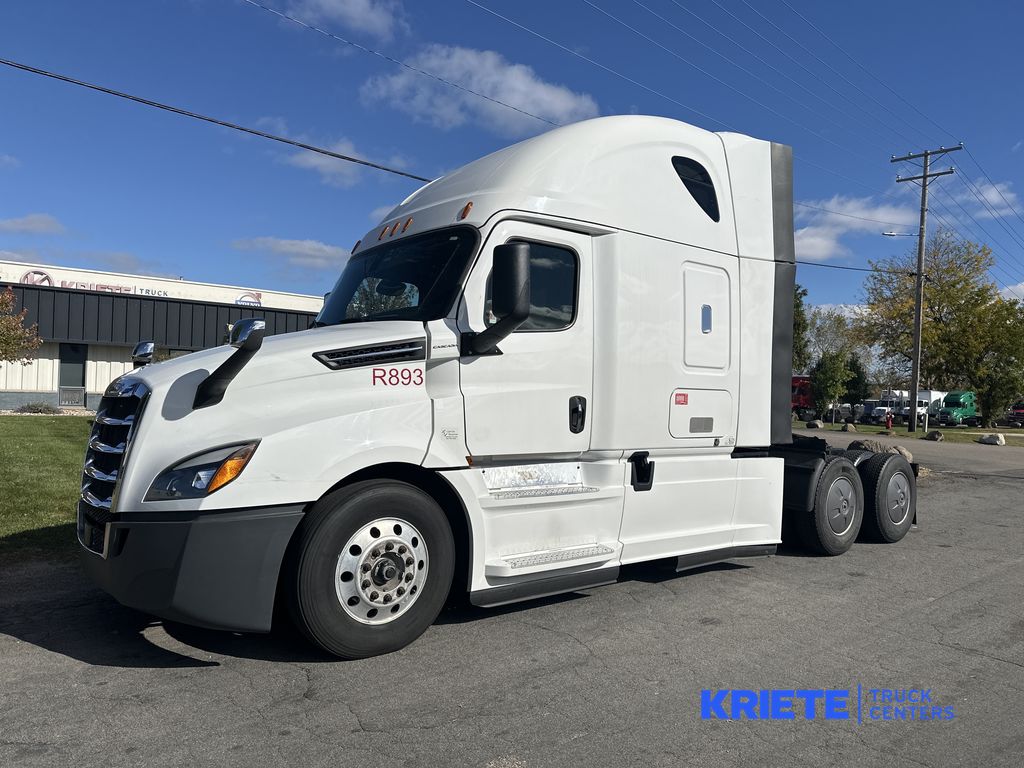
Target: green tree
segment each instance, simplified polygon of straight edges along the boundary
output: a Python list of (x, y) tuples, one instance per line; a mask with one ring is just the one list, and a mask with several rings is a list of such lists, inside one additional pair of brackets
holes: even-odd
[[(980, 353), (978, 346), (982, 339), (976, 330), (984, 324), (989, 305), (999, 297), (997, 287), (987, 276), (994, 263), (988, 246), (956, 240), (950, 231), (938, 230), (928, 242), (925, 255), (926, 282), (922, 329), (921, 387), (932, 389), (953, 389), (968, 384), (970, 368)], [(891, 374), (902, 380), (910, 378), (914, 320), (916, 248), (904, 254), (868, 263), (877, 270), (866, 278), (863, 288), (864, 310), (856, 319), (853, 327), (860, 342), (878, 347), (881, 365)]]
[(968, 370), (964, 376), (976, 394), (981, 413), (986, 422), (990, 424), (1000, 417), (1004, 408), (1024, 390), (1024, 309), (1019, 302), (996, 297), (988, 306), (982, 322), (972, 332), (974, 342), (969, 346), (976, 356), (967, 362)]
[[(847, 367), (848, 356), (845, 350), (825, 352), (810, 370), (810, 377), (812, 393), (817, 411), (821, 414), (826, 412), (833, 403), (837, 403), (845, 392), (852, 375), (851, 371)], [(835, 421), (835, 412), (833, 411), (831, 420)]]
[(793, 328), (793, 371), (798, 372), (806, 371), (811, 362), (808, 332), (809, 328), (808, 317), (804, 300), (809, 292), (799, 284), (795, 284), (794, 295)]
[(868, 372), (859, 355), (851, 352), (847, 360), (847, 368), (850, 372), (851, 376), (846, 386), (844, 401), (852, 404), (861, 403), (870, 397), (871, 389)]
[(42, 344), (42, 340), (37, 336), (37, 325), (26, 327), (23, 323), (27, 313), (27, 308), (15, 312), (16, 300), (14, 292), (9, 286), (6, 290), (0, 291), (0, 361), (27, 364), (31, 362), (31, 353)]

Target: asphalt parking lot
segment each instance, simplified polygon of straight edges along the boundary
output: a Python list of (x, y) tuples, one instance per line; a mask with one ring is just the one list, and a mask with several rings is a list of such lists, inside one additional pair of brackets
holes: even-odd
[[(629, 568), (620, 583), (575, 595), (500, 609), (450, 611), (414, 645), (395, 655), (341, 663), (318, 655), (294, 635), (244, 636), (163, 624), (122, 607), (86, 582), (75, 565), (38, 562), (0, 565), (0, 765), (92, 766), (183, 765), (252, 766), (538, 766), (829, 765), (1020, 766), (1024, 752), (1024, 546), (1024, 449), (914, 442), (915, 455), (932, 471), (920, 482), (919, 527), (898, 545), (859, 544), (838, 559), (812, 558), (795, 552), (677, 575), (654, 566)], [(933, 703), (953, 707), (953, 720), (908, 721), (834, 720), (750, 721), (701, 720), (702, 688), (857, 688), (930, 688)]]

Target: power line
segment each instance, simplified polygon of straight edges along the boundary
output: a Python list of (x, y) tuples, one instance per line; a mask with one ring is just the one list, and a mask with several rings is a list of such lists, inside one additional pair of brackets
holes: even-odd
[[(1010, 284), (1001, 282), (991, 274), (990, 275), (995, 281), (997, 285), (1001, 285), (1005, 290), (1012, 294), (1017, 298), (1024, 301), (1024, 297), (1019, 294), (1011, 284), (1020, 284), (1017, 277), (1013, 275), (995, 259), (995, 254), (993, 251), (993, 268), (999, 269), (1010, 281)], [(954, 224), (950, 224), (945, 218), (932, 210), (932, 216), (939, 221), (942, 226), (957, 240), (966, 246), (970, 242), (965, 238)], [(946, 206), (942, 205), (939, 201), (935, 200), (934, 203), (939, 203), (946, 212), (955, 222), (959, 223)]]
[(1000, 214), (973, 182), (965, 174), (961, 174), (961, 179), (973, 195), (982, 205), (987, 210), (990, 215), (1003, 229), (1011, 238), (1017, 246), (1024, 247), (1024, 242), (1018, 234), (1003, 221)]
[(916, 274), (912, 271), (882, 269), (870, 267), (860, 267), (843, 265), (829, 264), (821, 262), (802, 260), (797, 259), (795, 263), (810, 266), (852, 271), (877, 273), (888, 274), (894, 274), (904, 276), (913, 276)]
[[(746, 0), (739, 0), (746, 6), (774, 28), (831, 71), (864, 96), (914, 130), (918, 129), (857, 85), (829, 63), (817, 55), (806, 46), (783, 29), (777, 24), (758, 10)], [(886, 126), (896, 134), (908, 141), (913, 145), (914, 141), (890, 126)]]
[(901, 223), (879, 220), (874, 218), (859, 216), (808, 204), (794, 201), (794, 205), (831, 214), (849, 218), (892, 226), (900, 227), (909, 226), (906, 222)]
[(288, 14), (265, 5), (255, 0), (243, 0), (248, 4), (295, 24), (328, 37), (364, 52), (405, 68), (417, 74), (437, 81), (447, 86), (473, 95), (553, 126), (557, 126), (561, 124), (449, 80), (436, 74), (409, 64), (386, 54), (345, 38), (316, 26), (308, 23)]
[[(848, 112), (815, 92), (799, 81), (784, 72), (734, 38), (724, 32), (699, 14), (675, 0), (670, 0), (676, 7), (695, 18), (718, 35), (724, 38), (738, 48), (755, 59), (764, 67), (771, 70), (827, 107), (835, 111), (851, 122), (856, 123), (881, 136), (886, 136), (877, 127), (862, 119), (857, 114)], [(838, 94), (832, 86), (762, 35), (756, 30), (726, 8), (718, 6), (724, 11), (759, 37), (765, 42), (774, 47), (809, 74), (825, 84)], [(848, 125), (841, 123), (815, 111), (813, 107), (798, 100), (790, 94), (782, 90), (758, 77), (762, 81), (791, 100), (820, 117), (863, 140), (863, 136)], [(702, 45), (709, 47), (697, 38), (681, 29), (670, 21), (659, 16), (668, 24)], [(738, 68), (746, 70), (734, 61), (718, 52), (716, 48), (710, 48)], [(643, 5), (635, 0), (638, 5)]]
[(968, 147), (965, 146), (965, 150), (971, 159), (991, 185), (998, 193), (1004, 202), (1022, 223), (1024, 223), (1024, 218), (1003, 194), (1000, 188), (995, 183), (973, 155)]
[(961, 210), (975, 225), (975, 233), (981, 231), (990, 243), (997, 244), (1004, 252), (1008, 256), (1019, 266), (1024, 268), (1024, 264), (1016, 257), (1010, 254), (1005, 245), (992, 236), (992, 235), (962, 204), (956, 197), (943, 190), (944, 195)]
[(279, 142), (336, 159), (361, 165), (418, 181), (429, 182), (430, 179), (359, 158), (338, 153), (327, 149), (241, 125), (117, 90), (10, 60), (0, 58), (0, 63), (9, 67), (71, 84), (183, 116)]
[[(764, 42), (779, 52), (795, 65), (822, 84), (842, 101), (848, 99), (836, 87), (820, 75), (810, 69), (784, 49), (766, 37), (758, 30), (738, 16), (717, 0), (711, 0), (717, 7), (738, 22)], [(907, 139), (902, 133), (886, 123), (876, 115), (864, 112), (899, 138)], [(843, 110), (797, 83), (801, 87), (829, 106), (845, 114)], [(869, 125), (856, 116), (850, 118), (864, 125)], [(695, 15), (675, 0), (671, 0), (674, 4)], [(876, 127), (870, 130), (878, 131)], [(752, 8), (756, 13), (761, 14)]]
[[(648, 42), (658, 47), (707, 77), (745, 98), (760, 108), (804, 130), (825, 142), (845, 151), (847, 148), (809, 127), (804, 123), (798, 121), (762, 102), (707, 70), (694, 63), (674, 50), (667, 47), (608, 11), (598, 6), (589, 0), (582, 0), (583, 3), (624, 27)], [(672, 24), (641, 3), (636, 3), (667, 23)], [(676, 27), (676, 29), (691, 37), (688, 33)], [(705, 47), (717, 54), (717, 51), (705, 45)]]
[(859, 68), (884, 87), (903, 103), (907, 105), (941, 132), (949, 137), (954, 135), (944, 128), (891, 87), (886, 81), (876, 75), (854, 57), (821, 29), (813, 23), (785, 0), (780, 1), (806, 23), (817, 33), (830, 43)]
[(707, 120), (720, 125), (729, 130), (737, 130), (736, 128), (695, 108), (685, 104), (662, 92), (632, 78), (578, 52), (485, 6), (473, 0), (465, 0), (470, 4), (546, 42), (619, 78), (639, 87)]

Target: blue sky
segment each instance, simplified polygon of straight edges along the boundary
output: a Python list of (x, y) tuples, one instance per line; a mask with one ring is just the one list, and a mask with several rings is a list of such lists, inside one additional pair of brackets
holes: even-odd
[[(934, 213), (957, 226), (964, 237), (991, 241), (1001, 267), (992, 276), (1005, 286), (1024, 284), (1024, 166), (1024, 103), (1018, 99), (1024, 7), (1003, 2), (830, 3), (801, 0), (516, 0), (260, 0), (323, 28), (557, 123), (610, 114), (637, 112), (670, 116), (717, 131), (727, 127), (794, 146), (799, 258), (856, 267), (914, 243), (880, 236), (882, 230), (914, 231), (918, 188), (896, 183), (889, 156), (963, 140), (990, 176), (986, 178), (964, 151), (949, 157), (963, 174), (937, 180)], [(389, 207), (416, 189), (417, 182), (367, 170), (0, 66), (0, 257), (313, 293), (327, 291), (353, 242)], [(0, 14), (0, 56), (389, 164), (430, 178), (549, 126), (273, 16), (240, 0), (39, 0), (7, 6)], [(862, 274), (801, 265), (798, 275), (815, 304), (856, 302)], [(563, 46), (567, 51), (479, 8), (485, 6)]]

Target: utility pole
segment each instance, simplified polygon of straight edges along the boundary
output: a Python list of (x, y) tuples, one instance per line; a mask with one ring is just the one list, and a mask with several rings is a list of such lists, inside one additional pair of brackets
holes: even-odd
[(912, 359), (910, 416), (909, 433), (917, 432), (917, 406), (919, 394), (922, 326), (923, 322), (924, 276), (924, 259), (926, 243), (926, 227), (929, 179), (954, 173), (955, 169), (951, 167), (945, 171), (930, 172), (931, 157), (963, 149), (962, 143), (957, 146), (908, 154), (901, 157), (891, 156), (891, 164), (923, 158), (923, 171), (920, 175), (907, 177), (896, 176), (896, 183), (919, 181), (921, 188), (920, 221), (919, 226), (916, 277), (915, 308)]

